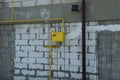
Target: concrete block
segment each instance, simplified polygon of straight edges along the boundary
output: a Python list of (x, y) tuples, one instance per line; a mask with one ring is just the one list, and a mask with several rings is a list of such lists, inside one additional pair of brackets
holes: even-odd
[(87, 46), (96, 46), (96, 40), (87, 40), (86, 43)]
[(15, 45), (28, 45), (28, 40), (15, 40)]
[(29, 52), (29, 57), (34, 58), (38, 58), (43, 57), (43, 52)]
[(70, 71), (77, 72), (78, 70), (78, 66), (70, 66)]
[(43, 34), (43, 39), (47, 39), (45, 40), (49, 39), (49, 35), (47, 34)]
[(44, 37), (43, 34), (36, 34), (36, 39), (39, 40), (43, 40)]
[(64, 53), (65, 55), (65, 59), (69, 59), (70, 58), (70, 54), (72, 53)]
[(98, 80), (98, 75), (91, 75), (89, 76), (90, 80)]
[[(49, 52), (44, 52), (44, 56), (45, 58), (49, 58)], [(54, 59), (54, 56), (53, 57)]]
[(37, 71), (37, 76), (48, 76), (48, 71)]
[(20, 72), (24, 75), (35, 75), (35, 71), (29, 70), (23, 70)]
[(48, 64), (49, 62), (50, 61), (46, 58), (37, 58), (36, 62), (39, 63)]
[(29, 45), (37, 45), (38, 46), (43, 45), (43, 40), (29, 40)]
[(14, 80), (25, 80), (26, 79), (25, 76), (14, 76)]
[(15, 33), (23, 33), (21, 34), (25, 33), (28, 33), (29, 25), (28, 24), (24, 25), (26, 24), (22, 25), (15, 25), (16, 29)]
[(97, 67), (97, 63), (96, 60), (89, 60), (89, 66), (97, 68), (95, 67)]
[(35, 63), (35, 58), (22, 58), (22, 63)]
[(19, 69), (26, 68), (27, 68), (27, 64), (19, 63), (15, 63), (14, 66), (16, 68), (21, 68)]
[(70, 51), (69, 48), (69, 46), (65, 46), (64, 52), (67, 53)]
[(23, 52), (19, 51), (17, 52), (16, 53), (16, 57), (27, 57), (28, 56), (28, 52)]
[(24, 40), (30, 40), (28, 39), (32, 40), (30, 39), (34, 40), (35, 38), (35, 34), (29, 34), (31, 33), (27, 34), (22, 34), (21, 36), (23, 41)]
[(29, 64), (29, 69), (38, 69), (43, 70), (43, 65), (41, 64)]
[(82, 79), (82, 74), (78, 73), (71, 73), (71, 78), (78, 79), (80, 79), (78, 80)]
[(37, 0), (37, 5), (44, 5), (51, 4), (51, 0)]
[(70, 40), (70, 45), (78, 45), (78, 43), (79, 45), (78, 40)]
[(20, 70), (18, 69), (14, 69), (14, 74), (20, 74)]
[(14, 58), (14, 62), (18, 62), (19, 63), (20, 62), (20, 58), (19, 57), (15, 57), (17, 58)]
[(35, 46), (21, 46), (21, 51), (35, 51)]

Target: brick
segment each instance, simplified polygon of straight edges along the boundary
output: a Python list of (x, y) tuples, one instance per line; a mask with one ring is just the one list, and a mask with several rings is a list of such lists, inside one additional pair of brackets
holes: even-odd
[(37, 71), (37, 76), (48, 76), (48, 71)]
[(91, 75), (89, 76), (90, 80), (98, 80), (98, 75)]
[(70, 61), (70, 65), (82, 65), (82, 64), (81, 60), (75, 59), (71, 59)]
[(28, 40), (15, 40), (15, 45), (28, 45)]
[(22, 58), (22, 63), (35, 63), (35, 58)]
[(95, 51), (95, 46), (90, 46), (88, 52), (94, 53)]
[(38, 58), (43, 57), (43, 52), (29, 52), (29, 57), (34, 58)]
[(20, 58), (16, 57), (18, 58), (14, 58), (14, 62), (20, 62)]
[(20, 70), (19, 69), (15, 69), (14, 72), (14, 74), (20, 74)]
[(15, 46), (15, 50), (17, 51), (20, 51), (20, 46)]
[(48, 48), (44, 48), (44, 46), (37, 46), (36, 49), (38, 51), (49, 51), (49, 49)]
[(29, 64), (29, 69), (39, 69), (43, 70), (43, 65), (41, 64)]
[(14, 76), (14, 80), (25, 80), (25, 76)]
[(21, 51), (35, 51), (35, 46), (21, 46)]
[(65, 59), (69, 59), (70, 58), (70, 54), (72, 53), (64, 53), (65, 55)]
[(16, 29), (15, 33), (23, 33), (21, 34), (26, 33), (27, 33), (28, 29), (29, 29), (29, 25), (28, 24), (25, 24), (21, 25), (15, 25)]
[(90, 34), (89, 32), (89, 39), (92, 40), (96, 40), (96, 33), (95, 32), (91, 32)]
[(71, 73), (71, 78), (78, 79), (80, 79), (78, 80), (82, 79), (82, 74), (78, 73)]
[(97, 69), (95, 67), (87, 66), (86, 68), (86, 72), (95, 73), (97, 73)]
[(70, 45), (78, 45), (78, 40), (70, 40)]
[(20, 34), (15, 34), (15, 38), (16, 40), (20, 40)]
[(43, 39), (49, 39), (49, 35), (47, 34), (43, 34)]
[(78, 70), (78, 66), (70, 66), (70, 71), (77, 72)]
[(96, 68), (97, 67), (97, 63), (96, 60), (89, 60), (89, 64), (91, 67), (95, 67)]
[(35, 75), (35, 71), (27, 70), (23, 70), (20, 72), (24, 75)]
[(39, 63), (48, 64), (49, 62), (47, 58), (37, 58), (36, 62)]
[(19, 63), (15, 63), (14, 67), (17, 68), (22, 68), (20, 69), (24, 68), (27, 68), (27, 64)]
[(78, 59), (78, 53), (70, 53), (70, 58), (72, 58), (75, 59), (73, 58)]
[(70, 46), (70, 52), (74, 53), (75, 52), (79, 52), (79, 50), (77, 46)]
[(19, 51), (17, 52), (16, 53), (16, 57), (27, 57), (28, 53), (27, 52), (23, 52)]
[(96, 40), (87, 40), (86, 43), (87, 46), (96, 46)]
[(37, 45), (38, 46), (43, 45), (43, 40), (29, 40), (29, 45)]
[(95, 54), (91, 54), (87, 53), (86, 55), (86, 59), (91, 60), (97, 59), (95, 57), (96, 55)]
[(35, 39), (35, 34), (29, 34), (31, 33), (27, 34), (22, 34), (21, 38), (22, 36), (22, 40)]
[(48, 78), (40, 77), (35, 77), (37, 78), (32, 77), (28, 77), (29, 80), (48, 80)]

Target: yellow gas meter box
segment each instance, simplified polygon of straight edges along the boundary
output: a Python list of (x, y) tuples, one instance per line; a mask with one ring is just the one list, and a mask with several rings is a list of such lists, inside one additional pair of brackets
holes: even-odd
[(51, 39), (52, 37), (52, 42), (64, 42), (65, 38), (65, 33), (63, 32), (54, 32), (54, 31), (51, 33), (52, 35)]

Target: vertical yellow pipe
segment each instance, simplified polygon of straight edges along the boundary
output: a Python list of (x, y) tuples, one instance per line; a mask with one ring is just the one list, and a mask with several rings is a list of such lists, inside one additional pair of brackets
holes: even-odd
[(14, 22), (14, 0), (12, 0), (12, 22)]
[(50, 59), (50, 65), (49, 76), (49, 80), (52, 80), (52, 31), (50, 31), (50, 55), (49, 53)]

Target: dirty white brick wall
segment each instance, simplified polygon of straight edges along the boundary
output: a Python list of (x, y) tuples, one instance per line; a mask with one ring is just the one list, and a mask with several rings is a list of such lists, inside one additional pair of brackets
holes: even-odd
[[(55, 4), (64, 3), (77, 2), (81, 0), (13, 0), (15, 1), (14, 5), (15, 7), (19, 7), (32, 6), (42, 5)], [(5, 6), (9, 7), (12, 7), (12, 0), (4, 0), (5, 4), (6, 3), (8, 4)]]
[[(14, 62), (14, 80), (27, 80), (25, 79), (32, 80), (48, 80), (49, 70), (49, 49), (43, 47), (44, 45), (48, 45), (49, 43), (49, 30), (54, 27), (57, 31), (59, 29), (58, 25), (61, 25), (59, 24), (53, 24), (52, 26), (49, 24), (25, 24), (21, 25), (15, 25), (16, 30), (15, 35), (16, 39), (15, 40), (15, 44), (16, 52)], [(81, 23), (66, 23), (65, 26), (66, 36), (66, 40), (63, 44), (62, 42), (61, 48), (55, 49), (53, 49), (53, 67), (52, 65), (53, 71), (53, 79), (56, 80), (60, 80), (64, 79), (69, 80), (77, 80), (82, 78), (82, 73), (81, 75), (82, 69), (82, 54), (81, 47), (82, 49), (81, 43), (82, 39), (80, 34), (81, 32)], [(87, 63), (86, 61), (87, 69), (87, 78), (91, 80), (97, 80), (97, 76), (96, 57), (95, 51), (96, 39), (95, 32), (91, 32), (91, 30), (88, 30), (86, 35), (87, 43), (86, 49), (87, 55)], [(75, 33), (76, 31), (76, 35)]]

